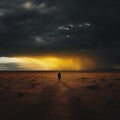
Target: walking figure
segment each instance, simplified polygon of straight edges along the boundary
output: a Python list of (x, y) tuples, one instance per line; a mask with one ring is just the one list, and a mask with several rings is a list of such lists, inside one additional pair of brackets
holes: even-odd
[(62, 73), (58, 72), (58, 79), (60, 82), (61, 78), (61, 74)]

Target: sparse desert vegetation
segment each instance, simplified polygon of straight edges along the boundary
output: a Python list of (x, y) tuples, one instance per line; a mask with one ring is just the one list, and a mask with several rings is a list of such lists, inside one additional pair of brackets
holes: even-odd
[(95, 120), (113, 120), (119, 118), (120, 106), (120, 94), (119, 96), (120, 88), (120, 73), (99, 73), (71, 72), (62, 72), (62, 78), (60, 82), (57, 79), (57, 72), (0, 72), (0, 106), (1, 120), (27, 120), (38, 120), (36, 119), (43, 120), (81, 120), (79, 119), (86, 120), (90, 119)]

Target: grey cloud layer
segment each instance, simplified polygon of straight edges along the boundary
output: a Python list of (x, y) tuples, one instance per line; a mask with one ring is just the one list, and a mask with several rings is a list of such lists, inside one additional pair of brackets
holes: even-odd
[(20, 68), (22, 67), (16, 63), (4, 63), (0, 64), (0, 70), (19, 70), (17, 69), (21, 70), (19, 69), (24, 70), (22, 69), (26, 70), (24, 68)]
[[(33, 54), (39, 55), (49, 53), (65, 52), (69, 51), (75, 52), (86, 49), (89, 51), (93, 51), (93, 55), (99, 53), (104, 57), (103, 52), (107, 53), (105, 58), (107, 59), (107, 57), (111, 58), (114, 56), (119, 56), (120, 46), (120, 35), (119, 37), (120, 29), (120, 14), (119, 16), (120, 8), (120, 4), (119, 0), (79, 0), (22, 0), (2, 0), (0, 3), (0, 50), (1, 56), (22, 55), (29, 55)], [(120, 60), (120, 57), (117, 58)]]

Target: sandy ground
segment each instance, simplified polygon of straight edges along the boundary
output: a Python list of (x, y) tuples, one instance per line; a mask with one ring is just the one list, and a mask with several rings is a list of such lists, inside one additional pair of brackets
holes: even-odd
[(91, 73), (69, 72), (62, 72), (62, 78), (60, 82), (57, 79), (57, 72), (0, 72), (0, 120), (89, 120), (87, 119), (94, 120), (116, 120), (120, 119), (120, 73)]

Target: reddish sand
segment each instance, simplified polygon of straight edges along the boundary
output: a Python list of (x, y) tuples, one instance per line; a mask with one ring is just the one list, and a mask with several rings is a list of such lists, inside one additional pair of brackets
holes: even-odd
[(60, 82), (57, 79), (57, 72), (0, 72), (0, 120), (89, 120), (116, 120), (120, 119), (120, 82), (120, 73), (91, 73), (71, 72), (62, 72), (62, 78)]

